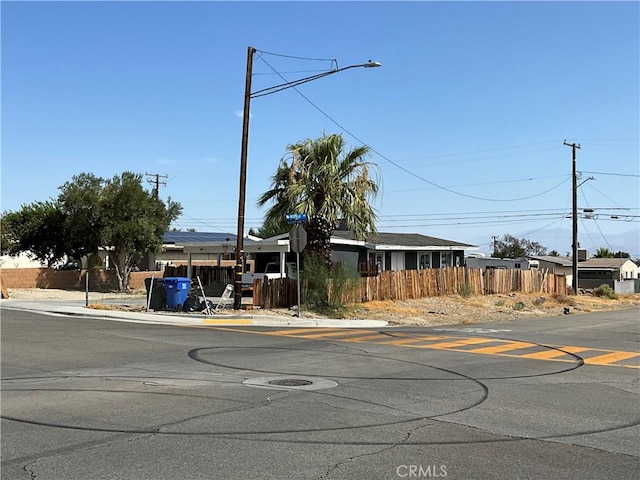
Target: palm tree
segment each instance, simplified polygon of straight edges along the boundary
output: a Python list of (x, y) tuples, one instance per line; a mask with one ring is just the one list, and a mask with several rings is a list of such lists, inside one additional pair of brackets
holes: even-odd
[(341, 223), (355, 234), (356, 238), (363, 239), (369, 233), (374, 233), (377, 216), (371, 204), (379, 191), (377, 176), (372, 177), (371, 172), (377, 173), (377, 166), (363, 159), (371, 153), (369, 147), (365, 146), (356, 147), (347, 151), (345, 141), (340, 134), (324, 134), (318, 139), (307, 139), (287, 147), (288, 155), (282, 158), (279, 166), (272, 180), (272, 187), (259, 198), (258, 205), (263, 206), (270, 202), (274, 203), (265, 214), (265, 222), (285, 225), (285, 215), (295, 213), (307, 214), (308, 221), (305, 227), (308, 239), (307, 251), (322, 257), (330, 267), (330, 237)]
[(610, 250), (608, 248), (600, 247), (594, 256), (596, 258), (610, 258), (614, 257), (614, 253)]

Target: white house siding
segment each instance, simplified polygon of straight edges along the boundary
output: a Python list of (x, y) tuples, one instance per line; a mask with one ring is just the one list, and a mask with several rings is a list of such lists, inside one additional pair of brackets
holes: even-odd
[(620, 280), (631, 279), (636, 279), (640, 277), (639, 272), (639, 267), (633, 261), (629, 260), (621, 266), (620, 275), (621, 276)]

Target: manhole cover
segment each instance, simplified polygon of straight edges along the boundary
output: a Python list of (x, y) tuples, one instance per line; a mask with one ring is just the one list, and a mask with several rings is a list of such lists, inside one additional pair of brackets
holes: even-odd
[(295, 387), (312, 385), (313, 383), (312, 381), (301, 379), (280, 379), (276, 380), (272, 380), (268, 382), (271, 385), (284, 386)]
[(319, 390), (338, 387), (338, 383), (329, 379), (318, 377), (286, 376), (282, 375), (276, 376), (253, 378), (247, 379), (242, 382), (245, 385), (254, 387), (284, 390)]

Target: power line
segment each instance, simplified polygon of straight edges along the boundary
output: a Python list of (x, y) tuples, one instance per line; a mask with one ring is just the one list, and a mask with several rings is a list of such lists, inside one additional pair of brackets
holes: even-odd
[(636, 174), (626, 174), (618, 173), (602, 172), (582, 171), (582, 173), (585, 173), (597, 175), (620, 176), (623, 177), (631, 177), (636, 178), (640, 177), (640, 175)]
[[(534, 195), (524, 197), (507, 199), (498, 199), (482, 197), (461, 193), (433, 182), (409, 170), (396, 162), (393, 161), (363, 141), (345, 127), (339, 123), (330, 116), (301, 92), (294, 86), (290, 87), (294, 90), (312, 106), (333, 123), (361, 144), (368, 146), (371, 151), (397, 168), (414, 177), (437, 188), (459, 196), (479, 200), (497, 202), (508, 202), (525, 200), (541, 196), (551, 191), (565, 183), (568, 179), (549, 189)], [(258, 57), (286, 82), (288, 80), (283, 76), (263, 58)]]

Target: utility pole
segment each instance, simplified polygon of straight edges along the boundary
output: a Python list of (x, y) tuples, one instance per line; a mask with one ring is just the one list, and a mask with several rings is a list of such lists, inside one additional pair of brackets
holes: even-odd
[(144, 173), (148, 177), (155, 177), (155, 180), (153, 180), (147, 179), (147, 182), (152, 185), (156, 184), (155, 185), (153, 189), (153, 194), (155, 198), (158, 198), (159, 188), (160, 184), (166, 186), (166, 182), (164, 181), (160, 182), (160, 178), (168, 179), (168, 175), (153, 174), (149, 173)]
[(577, 190), (578, 186), (577, 179), (578, 181), (576, 163), (576, 150), (581, 148), (579, 144), (573, 143), (567, 143), (565, 139), (564, 145), (572, 147), (572, 286), (573, 294), (577, 296), (578, 286), (578, 227), (577, 204)]
[(247, 164), (249, 125), (251, 92), (253, 61), (253, 56), (256, 50), (255, 48), (250, 46), (247, 52), (247, 62), (245, 80), (245, 88), (243, 114), (243, 124), (241, 150), (239, 199), (237, 229), (236, 248), (235, 254), (236, 258), (236, 262), (234, 272), (234, 309), (237, 310), (241, 309), (242, 297), (242, 274), (244, 270), (244, 254), (243, 250), (244, 246), (243, 238), (244, 232)]
[(492, 236), (492, 251), (491, 256), (493, 256), (496, 251), (497, 241), (499, 237), (497, 236)]

